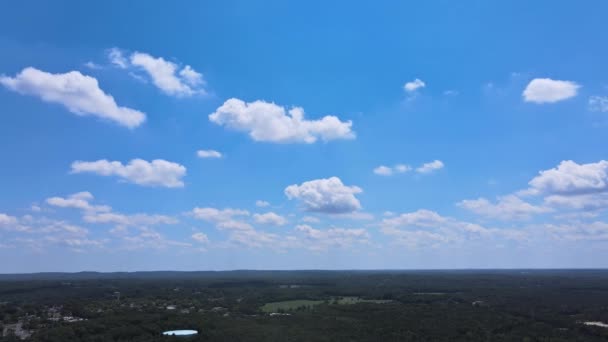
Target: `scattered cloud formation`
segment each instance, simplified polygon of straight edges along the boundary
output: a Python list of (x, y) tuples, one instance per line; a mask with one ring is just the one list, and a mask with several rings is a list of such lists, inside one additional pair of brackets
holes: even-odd
[(427, 163), (425, 163), (421, 166), (416, 169), (416, 172), (424, 174), (427, 174), (443, 168), (444, 167), (444, 163), (442, 161), (438, 160), (434, 160), (434, 161)]
[(306, 210), (314, 212), (319, 212), (333, 214), (349, 213), (361, 209), (360, 201), (354, 196), (363, 190), (356, 186), (345, 186), (337, 176), (325, 179), (318, 179), (305, 182), (300, 185), (295, 184), (286, 187), (284, 191), (289, 200), (296, 199), (302, 202)]
[(146, 115), (142, 112), (130, 108), (118, 106), (113, 97), (105, 93), (99, 86), (97, 79), (82, 74), (78, 71), (72, 71), (65, 73), (54, 74), (42, 71), (32, 67), (27, 67), (14, 77), (0, 76), (0, 84), (11, 90), (24, 95), (36, 96), (46, 102), (61, 104), (74, 114), (81, 116), (93, 116), (114, 122), (124, 127), (134, 128), (142, 124), (146, 119)]
[(93, 70), (97, 70), (102, 69), (102, 66), (91, 61), (87, 61), (89, 62), (84, 63), (84, 66), (88, 68)]
[(573, 241), (608, 241), (608, 223), (598, 221), (590, 222), (574, 221), (574, 222), (559, 224), (545, 224), (544, 228), (551, 234), (553, 238), (560, 240)]
[(92, 213), (85, 213), (83, 220), (88, 223), (107, 224), (115, 224), (121, 226), (139, 226), (162, 225), (169, 225), (176, 224), (180, 221), (175, 218), (170, 216), (154, 214), (153, 215), (147, 214), (135, 214), (129, 215), (112, 212), (96, 212)]
[(383, 176), (388, 176), (392, 175), (396, 173), (404, 173), (409, 171), (412, 169), (410, 166), (403, 164), (398, 164), (393, 167), (389, 167), (387, 166), (381, 165), (377, 167), (373, 170), (374, 174), (380, 175)]
[(588, 101), (588, 107), (590, 111), (603, 112), (608, 112), (608, 96), (591, 96)]
[(409, 93), (411, 93), (415, 92), (419, 89), (423, 88), (426, 86), (425, 82), (417, 78), (415, 80), (408, 82), (404, 84), (404, 90)]
[(447, 244), (452, 245), (479, 239), (489, 239), (497, 237), (513, 240), (521, 240), (526, 238), (526, 234), (521, 230), (487, 228), (478, 224), (458, 220), (448, 217), (444, 217), (433, 211), (422, 209), (417, 211), (383, 219), (380, 225), (382, 233), (391, 237), (396, 244), (405, 246), (410, 248), (429, 247), (436, 247)]
[(460, 207), (482, 216), (504, 220), (519, 220), (528, 219), (534, 215), (552, 212), (551, 208), (540, 206), (536, 206), (524, 201), (515, 195), (509, 195), (507, 196), (499, 197), (495, 205), (485, 198), (481, 198), (474, 200), (464, 200), (456, 204)]
[(130, 57), (130, 64), (145, 71), (151, 79), (154, 85), (167, 95), (181, 97), (186, 97), (196, 95), (204, 95), (206, 92), (203, 87), (205, 84), (202, 74), (195, 71), (191, 66), (187, 65), (181, 68), (176, 64), (166, 60), (161, 57), (154, 57), (148, 54), (139, 52), (134, 52)]
[(308, 225), (299, 225), (294, 229), (298, 232), (302, 233), (308, 242), (306, 245), (309, 249), (316, 250), (325, 250), (336, 247), (339, 248), (344, 248), (349, 247), (355, 244), (368, 244), (370, 241), (370, 234), (364, 229), (355, 229), (333, 228), (325, 230), (316, 229)]
[(12, 225), (17, 223), (17, 218), (3, 213), (0, 213), (0, 226), (5, 226)]
[(257, 200), (255, 203), (256, 206), (259, 207), (266, 207), (270, 206), (270, 203), (266, 201), (261, 200)]
[(93, 195), (89, 192), (85, 191), (69, 195), (67, 198), (57, 197), (51, 197), (46, 199), (46, 203), (52, 206), (64, 208), (74, 208), (85, 211), (90, 212), (107, 212), (111, 211), (111, 207), (104, 205), (93, 205), (89, 202), (94, 199)]
[(253, 102), (247, 103), (239, 99), (231, 98), (209, 115), (209, 120), (214, 123), (238, 131), (247, 132), (253, 140), (258, 141), (280, 143), (313, 143), (319, 140), (327, 141), (339, 139), (355, 139), (355, 133), (351, 130), (352, 122), (348, 121), (344, 122), (335, 116), (329, 115), (317, 120), (305, 120), (304, 115), (304, 110), (298, 106), (288, 110), (284, 107), (271, 103), (258, 100)]
[(222, 153), (219, 152), (215, 150), (198, 150), (197, 152), (197, 156), (200, 158), (222, 158)]
[(319, 223), (320, 221), (320, 219), (316, 217), (312, 216), (304, 216), (301, 220), (302, 222), (311, 223)]
[(104, 159), (91, 162), (79, 161), (72, 163), (71, 169), (71, 173), (93, 173), (103, 176), (115, 176), (125, 181), (144, 186), (151, 186), (173, 188), (185, 186), (182, 180), (186, 173), (186, 168), (179, 164), (160, 159), (157, 159), (150, 162), (140, 159), (134, 159), (125, 165), (118, 161), (109, 161)]
[(110, 49), (107, 52), (108, 58), (112, 64), (122, 69), (125, 69), (129, 67), (129, 62), (125, 56), (122, 50), (115, 47)]
[(206, 83), (202, 74), (193, 69), (190, 65), (183, 66), (160, 57), (155, 57), (143, 52), (134, 52), (129, 54), (129, 52), (115, 47), (108, 50), (107, 55), (108, 59), (112, 65), (120, 69), (127, 70), (130, 76), (140, 81), (147, 83), (148, 79), (160, 90), (167, 95), (178, 97), (188, 97), (207, 94), (205, 87)]
[(288, 223), (287, 219), (284, 217), (277, 214), (273, 212), (267, 212), (269, 213), (259, 214), (254, 214), (253, 217), (256, 223), (267, 225), (282, 226)]
[(191, 236), (193, 240), (197, 241), (199, 243), (204, 244), (208, 244), (209, 242), (208, 236), (205, 234), (201, 232), (196, 232), (198, 233), (195, 233)]
[(544, 197), (544, 204), (550, 207), (565, 208), (590, 211), (608, 208), (608, 193), (589, 193), (591, 194), (571, 195), (552, 195)]
[(193, 209), (191, 213), (194, 218), (213, 223), (220, 229), (237, 230), (241, 230), (254, 229), (250, 224), (236, 218), (239, 217), (245, 217), (250, 215), (249, 211), (229, 208), (223, 209), (219, 209), (208, 207), (197, 207)]
[(529, 182), (530, 187), (526, 192), (530, 194), (546, 194), (575, 195), (604, 192), (608, 191), (608, 161), (602, 160), (596, 163), (580, 164), (570, 160), (566, 160), (561, 162), (556, 168), (540, 171), (538, 175)]
[(581, 86), (576, 83), (571, 81), (554, 80), (549, 78), (536, 78), (529, 83), (523, 92), (523, 97), (526, 102), (531, 102), (540, 104), (545, 103), (553, 103), (571, 98), (577, 95), (578, 90)]

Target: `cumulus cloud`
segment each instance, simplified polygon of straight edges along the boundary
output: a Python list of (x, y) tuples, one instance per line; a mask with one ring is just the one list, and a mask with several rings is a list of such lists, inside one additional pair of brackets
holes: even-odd
[(3, 213), (0, 213), (0, 226), (4, 226), (13, 225), (17, 223), (17, 218)]
[(198, 233), (195, 233), (191, 236), (193, 240), (194, 240), (202, 244), (208, 244), (209, 242), (208, 236), (205, 234), (201, 232), (196, 232)]
[(434, 161), (427, 163), (425, 163), (421, 166), (416, 169), (416, 172), (425, 174), (430, 173), (443, 168), (444, 166), (443, 162), (439, 160), (434, 160)]
[(193, 68), (188, 65), (180, 69), (178, 65), (172, 62), (166, 60), (161, 57), (157, 58), (145, 53), (137, 52), (130, 55), (130, 64), (143, 70), (150, 76), (154, 85), (167, 95), (181, 97), (192, 96), (198, 94), (207, 94), (203, 87), (205, 83), (202, 74), (196, 72)]
[(304, 118), (304, 110), (298, 106), (288, 110), (284, 107), (258, 100), (253, 102), (247, 103), (239, 99), (231, 98), (209, 115), (209, 120), (214, 123), (238, 131), (247, 132), (253, 140), (278, 143), (314, 143), (319, 139), (326, 141), (341, 139), (355, 139), (355, 133), (351, 130), (352, 122), (348, 121), (343, 122), (335, 116), (329, 115), (317, 120), (308, 120)]
[(310, 216), (306, 216), (301, 219), (303, 222), (310, 223), (319, 223), (320, 221), (320, 219), (316, 217)]
[(410, 226), (429, 227), (433, 227), (438, 226), (447, 221), (446, 219), (438, 214), (436, 212), (424, 209), (419, 210), (414, 212), (409, 213), (405, 213), (395, 217), (389, 218), (383, 220), (383, 225), (395, 227), (396, 226)]
[(84, 75), (77, 71), (55, 74), (42, 71), (32, 67), (27, 67), (14, 77), (0, 76), (0, 83), (9, 89), (24, 95), (36, 96), (44, 101), (63, 105), (71, 112), (80, 116), (93, 116), (112, 121), (120, 125), (132, 128), (139, 126), (145, 121), (146, 115), (142, 112), (130, 108), (118, 106), (113, 97), (105, 93), (99, 86), (97, 79)]
[(247, 216), (251, 215), (248, 211), (244, 210), (228, 208), (224, 209), (219, 209), (208, 207), (195, 207), (191, 213), (194, 218), (214, 223), (219, 229), (238, 230), (243, 230), (254, 229), (249, 223), (237, 219), (237, 217)]
[(46, 199), (46, 203), (53, 206), (64, 208), (74, 208), (86, 211), (95, 212), (106, 212), (111, 211), (111, 207), (103, 205), (91, 205), (90, 202), (94, 198), (91, 193), (86, 191), (69, 195), (67, 198), (57, 197), (53, 197)]
[(253, 229), (246, 229), (242, 230), (235, 230), (231, 232), (229, 237), (230, 241), (235, 243), (249, 247), (256, 248), (263, 248), (280, 249), (285, 248), (287, 244), (283, 241), (282, 241), (280, 236), (276, 234), (260, 231)]
[(608, 112), (608, 96), (591, 96), (588, 101), (588, 107), (590, 111), (604, 112)]
[(574, 241), (582, 241), (586, 240), (591, 241), (604, 241), (608, 240), (608, 223), (602, 222), (601, 221), (589, 222), (574, 221), (569, 223), (559, 224), (545, 224), (544, 227), (552, 237), (559, 240)]
[(182, 180), (186, 173), (186, 168), (179, 164), (159, 159), (154, 160), (150, 162), (140, 159), (134, 159), (125, 165), (118, 161), (109, 161), (105, 159), (91, 162), (79, 161), (72, 163), (71, 170), (72, 173), (94, 173), (103, 176), (115, 176), (132, 183), (144, 186), (156, 186), (172, 188), (181, 187), (185, 186)]
[(576, 83), (571, 81), (554, 80), (549, 78), (536, 78), (531, 81), (524, 90), (522, 95), (525, 101), (542, 104), (543, 103), (553, 103), (571, 98), (577, 95), (578, 90), (581, 86)]
[(139, 226), (162, 225), (169, 225), (176, 224), (180, 221), (173, 217), (164, 215), (136, 214), (129, 215), (112, 212), (95, 212), (91, 213), (86, 213), (83, 218), (84, 221), (89, 223), (104, 224), (115, 224), (121, 226)]
[(325, 230), (316, 229), (308, 225), (299, 225), (294, 229), (298, 232), (302, 233), (308, 242), (306, 245), (309, 249), (318, 250), (325, 250), (331, 247), (336, 247), (343, 248), (351, 246), (354, 244), (365, 244), (369, 243), (370, 235), (365, 229), (356, 229), (332, 228)]
[(411, 93), (417, 91), (417, 90), (425, 87), (427, 85), (423, 81), (417, 78), (415, 80), (408, 82), (404, 84), (404, 90), (409, 93)]
[(476, 239), (498, 237), (515, 240), (520, 240), (525, 238), (526, 234), (521, 231), (506, 229), (487, 228), (478, 224), (458, 220), (448, 217), (444, 217), (433, 211), (422, 209), (417, 211), (408, 213), (404, 213), (397, 216), (383, 219), (380, 226), (382, 233), (393, 238), (395, 243), (403, 245), (411, 248), (415, 248), (423, 246), (435, 247), (443, 244), (454, 244)]
[(287, 219), (273, 212), (267, 212), (269, 213), (259, 214), (254, 214), (253, 217), (256, 222), (260, 224), (262, 224), (280, 226), (287, 224)]
[(456, 204), (457, 205), (478, 215), (505, 220), (515, 220), (528, 219), (533, 215), (545, 213), (553, 211), (550, 208), (541, 206), (536, 206), (524, 201), (515, 195), (509, 195), (507, 196), (499, 197), (495, 205), (485, 198), (481, 198), (473, 200), (464, 200)]
[(566, 208), (580, 210), (594, 210), (608, 208), (608, 193), (590, 193), (592, 194), (572, 195), (551, 195), (544, 198), (544, 204), (551, 207)]
[(222, 153), (219, 152), (215, 150), (198, 150), (197, 152), (197, 156), (200, 158), (222, 158)]
[(124, 56), (123, 51), (115, 47), (113, 48), (112, 48), (107, 51), (108, 57), (111, 63), (118, 67), (122, 69), (124, 69), (128, 68), (129, 64), (129, 63), (126, 57)]
[(362, 208), (359, 201), (354, 195), (362, 192), (362, 189), (356, 186), (345, 186), (337, 176), (325, 179), (318, 179), (305, 182), (300, 185), (295, 184), (286, 187), (284, 191), (289, 200), (296, 199), (302, 202), (308, 211), (336, 214), (353, 212)]
[(529, 182), (530, 188), (526, 192), (530, 194), (546, 194), (575, 195), (604, 192), (608, 191), (608, 161), (602, 160), (596, 163), (580, 164), (570, 160), (560, 162), (556, 168), (540, 171), (538, 175)]
[(396, 173), (403, 173), (407, 172), (411, 170), (411, 167), (407, 165), (402, 164), (398, 164), (393, 167), (389, 167), (387, 166), (381, 165), (377, 167), (373, 170), (374, 174), (380, 175), (383, 176), (388, 176), (392, 175)]
[(257, 200), (255, 203), (256, 206), (259, 207), (266, 207), (270, 206), (270, 203), (266, 201), (261, 200)]

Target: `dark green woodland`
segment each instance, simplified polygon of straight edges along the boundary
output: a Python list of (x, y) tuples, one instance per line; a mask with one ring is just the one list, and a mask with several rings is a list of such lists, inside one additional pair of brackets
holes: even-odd
[[(163, 272), (0, 275), (0, 310), (2, 341), (162, 341), (608, 341), (608, 328), (600, 325), (608, 321), (608, 270), (527, 270), (489, 271), (243, 271), (221, 272)], [(166, 337), (161, 332), (179, 329), (198, 330), (198, 335), (191, 337)]]

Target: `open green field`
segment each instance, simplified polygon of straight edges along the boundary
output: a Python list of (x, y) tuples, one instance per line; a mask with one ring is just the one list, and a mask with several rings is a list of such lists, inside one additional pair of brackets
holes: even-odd
[(382, 304), (391, 302), (391, 300), (383, 300), (369, 299), (365, 299), (358, 297), (341, 297), (336, 299), (336, 303), (338, 304), (345, 305), (361, 303), (373, 303)]
[(305, 307), (309, 308), (319, 304), (323, 303), (323, 301), (317, 300), (290, 300), (288, 301), (284, 301), (267, 303), (262, 306), (261, 309), (264, 312), (270, 313), (273, 312), (278, 312), (279, 310), (286, 311), (294, 310), (300, 307)]

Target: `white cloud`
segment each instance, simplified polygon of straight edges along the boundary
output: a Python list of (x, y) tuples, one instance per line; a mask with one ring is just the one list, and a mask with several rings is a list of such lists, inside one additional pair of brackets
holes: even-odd
[(205, 234), (201, 232), (197, 232), (192, 235), (192, 239), (193, 239), (198, 242), (204, 244), (208, 244), (209, 242), (208, 236)]
[(182, 180), (186, 173), (186, 168), (179, 164), (159, 159), (154, 160), (150, 162), (140, 159), (134, 159), (125, 165), (118, 161), (109, 161), (105, 159), (91, 162), (79, 161), (72, 163), (71, 170), (72, 173), (83, 173), (88, 172), (97, 174), (103, 176), (116, 176), (126, 181), (140, 185), (147, 186), (159, 186), (171, 188), (181, 187), (185, 186)]
[(198, 150), (197, 152), (197, 156), (200, 158), (222, 158), (222, 153), (219, 152), (215, 150)]
[(281, 240), (279, 235), (256, 230), (252, 229), (246, 229), (242, 230), (235, 230), (231, 232), (230, 237), (230, 241), (249, 247), (258, 248), (262, 248), (281, 249), (284, 245)]
[(588, 107), (590, 111), (607, 112), (608, 112), (608, 96), (591, 96), (588, 101)]
[(439, 160), (434, 160), (434, 161), (427, 163), (424, 164), (416, 169), (416, 172), (420, 173), (424, 173), (424, 174), (432, 172), (443, 168), (444, 166), (443, 162)]
[(529, 83), (522, 94), (526, 102), (532, 102), (541, 104), (544, 103), (553, 103), (567, 99), (576, 96), (580, 85), (571, 81), (554, 80), (547, 78), (536, 78)]
[(343, 248), (351, 246), (354, 244), (365, 244), (369, 243), (370, 235), (365, 229), (355, 229), (333, 228), (326, 230), (322, 230), (316, 229), (308, 225), (299, 225), (294, 229), (298, 232), (302, 233), (309, 242), (305, 246), (310, 249), (317, 250), (325, 250), (331, 247), (338, 247)]
[(90, 192), (80, 192), (68, 196), (67, 198), (57, 197), (53, 197), (46, 199), (46, 203), (53, 206), (64, 208), (74, 208), (86, 211), (97, 212), (106, 212), (111, 211), (111, 207), (103, 205), (91, 205), (90, 202), (94, 197)]
[(259, 214), (254, 214), (253, 217), (256, 222), (260, 224), (262, 224), (280, 226), (287, 224), (287, 219), (273, 212), (267, 212), (269, 213)]
[(104, 224), (115, 224), (121, 226), (138, 226), (161, 225), (168, 225), (177, 224), (179, 221), (175, 218), (170, 216), (162, 215), (136, 214), (128, 215), (112, 212), (94, 212), (92, 213), (86, 213), (83, 218), (84, 221), (89, 223)]
[(355, 139), (355, 134), (351, 129), (352, 121), (343, 122), (335, 116), (326, 116), (317, 120), (305, 120), (304, 115), (304, 110), (298, 106), (288, 110), (273, 103), (258, 101), (247, 103), (239, 99), (232, 98), (228, 100), (213, 113), (209, 115), (209, 120), (214, 123), (238, 131), (247, 132), (253, 140), (280, 143), (313, 143), (320, 139), (324, 141), (339, 139)]
[(373, 170), (374, 174), (386, 176), (392, 175), (393, 171), (392, 168), (382, 165), (377, 167)]
[(301, 219), (302, 222), (311, 223), (319, 223), (320, 221), (321, 220), (316, 217), (310, 216), (306, 216)]
[(107, 53), (108, 54), (108, 58), (112, 64), (122, 69), (124, 69), (128, 68), (128, 64), (129, 64), (128, 60), (124, 57), (123, 51), (115, 47), (110, 49), (109, 49)]
[(415, 80), (408, 82), (404, 84), (404, 90), (409, 93), (411, 93), (417, 91), (417, 90), (425, 87), (427, 85), (423, 81), (417, 78)]
[(156, 231), (147, 227), (138, 227), (139, 233), (135, 235), (121, 237), (125, 243), (124, 248), (128, 250), (143, 249), (143, 248), (162, 249), (179, 247), (177, 248), (187, 248), (192, 247), (192, 244), (168, 239)]
[(464, 200), (456, 204), (457, 205), (478, 215), (506, 220), (513, 220), (528, 219), (533, 215), (545, 213), (553, 211), (549, 208), (540, 206), (536, 206), (522, 200), (518, 197), (514, 195), (509, 195), (507, 196), (499, 197), (495, 205), (485, 198), (481, 198), (474, 200)]
[(179, 73), (179, 74), (185, 82), (192, 86), (199, 86), (204, 84), (205, 83), (202, 74), (195, 71), (190, 65), (186, 65)]
[(543, 226), (553, 237), (559, 240), (576, 241), (588, 240), (591, 241), (604, 241), (608, 240), (608, 223), (599, 221), (591, 222), (586, 222), (576, 221), (571, 223), (561, 224), (547, 224)]
[(459, 92), (456, 90), (447, 90), (442, 93), (446, 96), (454, 96), (459, 95)]
[(248, 211), (244, 210), (228, 208), (220, 210), (215, 208), (207, 207), (202, 208), (196, 207), (191, 212), (194, 218), (214, 223), (219, 229), (238, 230), (248, 230), (254, 228), (246, 222), (240, 221), (234, 218), (241, 216), (248, 216), (250, 215)]
[(438, 214), (436, 212), (424, 209), (422, 209), (417, 211), (409, 213), (405, 213), (395, 217), (383, 219), (383, 225), (388, 226), (409, 226), (430, 227), (434, 227), (446, 222), (446, 219)]
[(146, 118), (144, 113), (130, 108), (118, 106), (113, 97), (105, 93), (99, 86), (97, 79), (84, 75), (77, 71), (60, 74), (54, 74), (45, 72), (28, 66), (13, 78), (5, 76), (0, 76), (0, 83), (9, 89), (24, 95), (31, 95), (36, 96), (47, 102), (58, 103), (64, 106), (71, 112), (80, 116), (85, 116), (89, 115), (113, 121), (129, 128), (133, 128), (142, 124)]
[(580, 164), (570, 160), (560, 162), (556, 168), (540, 171), (538, 175), (529, 182), (530, 188), (526, 192), (530, 194), (548, 194), (575, 195), (604, 192), (608, 191), (608, 161), (602, 160), (596, 163)]
[(161, 57), (157, 58), (145, 53), (137, 52), (130, 55), (130, 61), (131, 65), (138, 67), (144, 70), (150, 77), (155, 86), (168, 95), (181, 97), (192, 96), (198, 94), (206, 94), (206, 92), (202, 87), (204, 84), (203, 76), (187, 65), (180, 70), (178, 65), (172, 62), (166, 60)]
[(482, 238), (486, 238), (498, 237), (515, 240), (520, 240), (526, 237), (524, 232), (516, 230), (488, 228), (482, 226), (478, 224), (462, 221), (447, 217), (442, 216), (433, 211), (422, 209), (415, 212), (405, 213), (398, 216), (384, 219), (381, 224), (381, 232), (393, 238), (395, 243), (403, 245), (412, 248), (423, 246), (434, 247), (447, 243), (452, 244), (462, 243), (466, 241)]
[(4, 226), (13, 225), (17, 224), (17, 218), (3, 213), (0, 213), (0, 226)]
[(300, 185), (291, 185), (285, 188), (284, 192), (289, 199), (296, 199), (300, 200), (308, 211), (328, 213), (333, 214), (348, 213), (361, 209), (360, 201), (355, 197), (355, 194), (361, 193), (362, 189), (356, 186), (345, 186), (337, 176), (325, 179), (319, 179), (305, 182)]
[(255, 203), (256, 206), (259, 207), (266, 207), (270, 206), (270, 203), (266, 201), (261, 200), (257, 200)]
[(339, 213), (335, 213), (331, 214), (332, 218), (342, 219), (359, 220), (372, 220), (374, 219), (374, 215), (370, 213), (359, 211), (353, 211), (355, 212)]
[(552, 207), (567, 208), (581, 210), (592, 210), (608, 208), (608, 194), (604, 193), (590, 193), (592, 194), (572, 195), (551, 195), (544, 198), (544, 204)]
[(83, 65), (90, 69), (95, 70), (101, 69), (103, 67), (91, 61), (88, 61)]
[(392, 168), (387, 166), (381, 165), (377, 167), (373, 170), (374, 174), (380, 175), (383, 176), (389, 176), (394, 174), (395, 173), (403, 173), (407, 172), (411, 170), (411, 167), (407, 165), (402, 164), (398, 164), (393, 167)]

